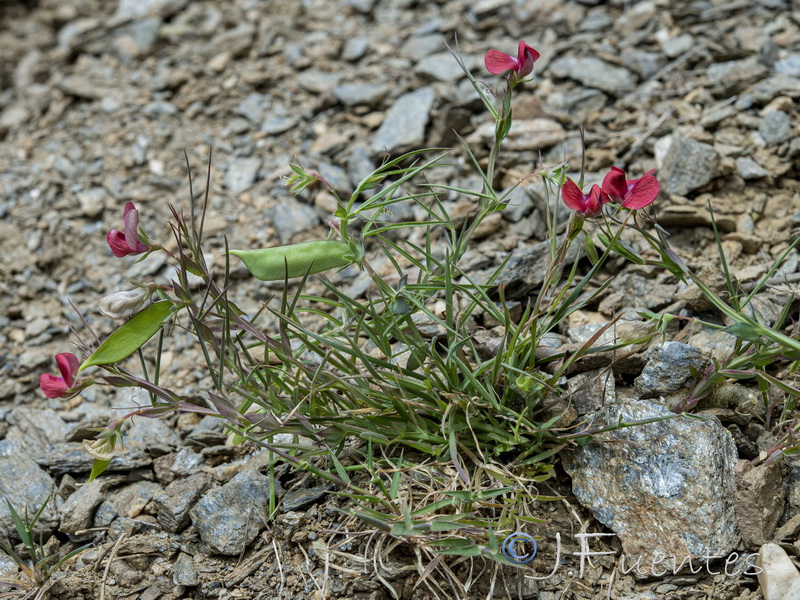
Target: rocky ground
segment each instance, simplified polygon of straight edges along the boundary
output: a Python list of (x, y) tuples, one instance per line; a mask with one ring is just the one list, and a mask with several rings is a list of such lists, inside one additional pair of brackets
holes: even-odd
[[(54, 535), (51, 548), (86, 540), (96, 542), (54, 578), (53, 598), (431, 598), (701, 598), (753, 600), (762, 597), (755, 577), (706, 574), (635, 578), (618, 570), (619, 542), (597, 543), (612, 552), (581, 575), (572, 560), (550, 580), (536, 583), (481, 562), (436, 563), (431, 576), (422, 576), (434, 557), (413, 547), (358, 535), (364, 528), (335, 510), (347, 504), (314, 478), (279, 468), (273, 480), (282, 490), (275, 519), (258, 501), (269, 494), (266, 457), (228, 444), (218, 421), (185, 415), (165, 420), (140, 420), (126, 433), (126, 451), (107, 476), (82, 487), (92, 462), (79, 443), (108, 422), (113, 409), (139, 400), (93, 387), (73, 401), (47, 400), (38, 390), (39, 374), (54, 371), (53, 355), (72, 350), (70, 328), (82, 329), (72, 303), (102, 335), (115, 326), (95, 309), (101, 296), (127, 287), (128, 278), (167, 281), (172, 275), (158, 258), (140, 263), (113, 258), (104, 239), (108, 229), (120, 227), (124, 202), (135, 201), (150, 237), (167, 243), (168, 204), (188, 206), (187, 152), (197, 189), (202, 190), (209, 147), (214, 149), (206, 231), (211, 254), (221, 251), (223, 234), (245, 248), (324, 237), (335, 201), (324, 189), (294, 199), (278, 180), (295, 160), (319, 172), (345, 194), (388, 153), (424, 146), (454, 147), (451, 166), (442, 175), (452, 186), (480, 188), (452, 131), (456, 129), (482, 158), (493, 135), (491, 122), (444, 43), (454, 39), (476, 77), (496, 86), (481, 64), (489, 47), (512, 52), (522, 38), (541, 52), (534, 81), (515, 96), (514, 127), (499, 162), (498, 189), (508, 188), (539, 165), (580, 164), (580, 125), (586, 129), (587, 182), (597, 182), (613, 163), (636, 176), (656, 167), (663, 192), (656, 205), (659, 223), (673, 234), (671, 243), (691, 268), (715, 282), (721, 273), (707, 206), (712, 205), (734, 277), (745, 287), (758, 280), (800, 232), (800, 139), (796, 123), (800, 93), (800, 9), (786, 0), (580, 1), (245, 0), (223, 3), (200, 0), (44, 0), (25, 2), (0, 0), (0, 349), (4, 384), (0, 388), (0, 490), (18, 508), (55, 493), (40, 523)], [(720, 546), (748, 554), (773, 538), (798, 555), (796, 516), (800, 511), (800, 467), (785, 466), (752, 475), (739, 463), (739, 486), (710, 472), (706, 491), (693, 487), (675, 527), (699, 527), (720, 518)], [(536, 248), (545, 236), (543, 188), (533, 180), (516, 191), (511, 208), (485, 223), (479, 244), (468, 257), (477, 275), (514, 252), (508, 282), (519, 300), (536, 287)], [(696, 294), (667, 273), (627, 266), (601, 303), (579, 313), (561, 333), (564, 344), (585, 341), (615, 314), (636, 309), (711, 316)], [(616, 377), (620, 403), (632, 388), (640, 398), (659, 398), (685, 390), (695, 369), (730, 341), (688, 328), (669, 346), (651, 349)], [(617, 495), (621, 490), (588, 490), (596, 465), (629, 464), (632, 457), (603, 455), (569, 458), (544, 494), (564, 494), (564, 501), (542, 504), (543, 536), (561, 531), (567, 553), (577, 550), (574, 533), (609, 531), (592, 518), (598, 494)], [(739, 459), (754, 459), (775, 440), (761, 410), (743, 411), (724, 403), (712, 407), (732, 437), (706, 431), (665, 431), (663, 455), (714, 453), (730, 473)], [(798, 255), (793, 252), (757, 301), (762, 315), (773, 320), (795, 289)], [(195, 349), (170, 348), (164, 369), (191, 394), (204, 384)], [(658, 545), (657, 521), (614, 520), (626, 551)], [(234, 293), (241, 307), (254, 310), (279, 288), (241, 280)], [(337, 280), (353, 293), (366, 290), (367, 276), (346, 272)], [(0, 557), (0, 576), (17, 576), (15, 567)], [(468, 213), (471, 204), (453, 195), (451, 209)], [(0, 533), (12, 527), (5, 506), (0, 506)], [(215, 518), (223, 507), (234, 509), (226, 523)], [(734, 508), (740, 523), (724, 521)], [(761, 497), (755, 516), (746, 512)]]

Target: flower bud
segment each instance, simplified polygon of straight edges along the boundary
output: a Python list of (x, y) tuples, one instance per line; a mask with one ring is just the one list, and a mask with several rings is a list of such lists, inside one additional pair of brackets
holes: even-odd
[(103, 314), (113, 319), (118, 319), (131, 316), (139, 311), (150, 294), (149, 288), (136, 288), (131, 290), (117, 292), (106, 296), (100, 300), (99, 309)]

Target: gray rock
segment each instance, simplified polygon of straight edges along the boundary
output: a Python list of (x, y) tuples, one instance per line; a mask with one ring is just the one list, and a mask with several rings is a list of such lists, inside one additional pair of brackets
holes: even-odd
[(763, 119), (759, 127), (759, 132), (768, 146), (771, 146), (787, 140), (792, 136), (792, 126), (790, 117), (785, 111), (776, 110), (768, 113)]
[(319, 216), (313, 207), (299, 202), (293, 198), (289, 198), (266, 212), (268, 217), (272, 222), (278, 234), (281, 244), (288, 244), (296, 234), (309, 229), (319, 224)]
[(130, 28), (130, 35), (136, 50), (140, 56), (151, 52), (155, 47), (162, 24), (162, 19), (157, 16), (141, 19), (133, 23)]
[(204, 467), (205, 463), (203, 456), (195, 452), (189, 448), (181, 448), (176, 454), (170, 470), (175, 474), (181, 476), (188, 476), (199, 472)]
[(650, 351), (649, 360), (643, 372), (634, 382), (637, 391), (643, 398), (651, 398), (680, 391), (692, 378), (691, 368), (699, 371), (704, 367), (705, 360), (701, 351), (693, 346), (677, 342), (667, 342)]
[(238, 109), (238, 113), (254, 123), (259, 124), (263, 121), (266, 113), (270, 107), (270, 101), (268, 97), (262, 94), (254, 92), (250, 94), (243, 100), (239, 104)]
[(310, 488), (301, 488), (289, 491), (284, 496), (282, 504), (283, 510), (287, 512), (302, 510), (309, 507), (321, 499), (331, 490), (331, 486), (321, 486)]
[(263, 132), (270, 135), (277, 135), (290, 130), (297, 126), (299, 121), (296, 117), (288, 116), (278, 116), (269, 119), (262, 125), (261, 130)]
[(340, 74), (336, 73), (325, 72), (317, 69), (309, 69), (299, 74), (297, 78), (297, 83), (306, 91), (318, 94), (326, 93), (339, 84), (342, 77)]
[(350, 61), (356, 61), (361, 59), (366, 53), (370, 46), (370, 42), (369, 38), (360, 36), (351, 37), (346, 40), (343, 48), (341, 57), (345, 60)]
[(136, 481), (117, 489), (107, 496), (107, 501), (115, 508), (118, 515), (123, 517), (132, 518), (138, 517), (155, 496), (162, 492), (161, 486), (153, 481)]
[[(514, 151), (538, 150), (552, 146), (561, 142), (566, 138), (566, 133), (563, 127), (554, 120), (542, 118), (514, 120), (508, 135), (503, 144), (504, 149)], [(479, 141), (485, 143), (491, 143), (495, 137), (495, 123), (488, 123), (469, 136), (469, 141)]]
[(408, 58), (416, 62), (431, 54), (439, 52), (444, 48), (444, 39), (442, 34), (436, 34), (413, 36), (408, 39), (400, 48), (400, 55)]
[(359, 84), (347, 84), (334, 87), (332, 91), (334, 97), (345, 106), (355, 106), (359, 105), (376, 106), (389, 93), (389, 87), (385, 85), (365, 83)]
[(201, 420), (192, 430), (190, 434), (186, 437), (186, 442), (190, 445), (204, 447), (218, 445), (224, 443), (227, 435), (221, 419), (209, 416), (205, 416)]
[(419, 146), (424, 142), (425, 128), (430, 118), (430, 112), (433, 106), (435, 98), (434, 90), (429, 87), (424, 87), (413, 92), (400, 96), (387, 112), (383, 122), (374, 136), (371, 145), (372, 152), (379, 153), (386, 151), (393, 152), (411, 146)]
[(743, 109), (748, 108), (754, 104), (767, 104), (779, 95), (784, 95), (797, 96), (800, 92), (800, 77), (793, 76), (782, 74), (777, 74), (763, 80), (758, 83), (749, 91), (743, 94), (735, 104), (736, 108)]
[(376, 0), (347, 0), (347, 5), (352, 7), (359, 12), (363, 14), (369, 14), (373, 10)]
[(40, 467), (24, 454), (4, 448), (0, 452), (0, 496), (3, 500), (0, 504), (0, 531), (7, 532), (10, 536), (15, 529), (11, 513), (6, 502), (10, 503), (19, 515), (24, 516), (26, 507), (29, 515), (35, 514), (43, 504), (50, 499), (35, 528), (36, 533), (49, 533), (58, 526), (59, 520), (51, 497), (55, 490), (55, 483)]
[[(596, 519), (614, 531), (621, 540), (628, 568), (640, 561), (644, 568), (661, 555), (664, 567), (670, 570), (674, 559), (678, 566), (686, 557), (727, 556), (735, 546), (738, 539), (734, 506), (736, 451), (732, 438), (715, 417), (708, 416), (701, 420), (681, 417), (599, 433), (574, 453), (565, 454), (565, 468), (573, 479), (573, 492), (581, 504), (591, 509)], [(590, 418), (588, 428), (594, 428), (648, 419), (675, 416), (660, 405), (637, 399), (626, 399), (600, 411)]]
[(674, 58), (686, 52), (690, 51), (695, 44), (695, 39), (691, 34), (686, 33), (673, 37), (669, 36), (665, 29), (655, 34), (663, 52), (668, 58)]
[(159, 14), (164, 15), (174, 13), (187, 4), (187, 0), (119, 0), (116, 12), (114, 16), (118, 19), (136, 19), (143, 16), (153, 14)]
[(511, 0), (479, 0), (471, 7), (471, 12), (478, 18), (484, 18), (492, 15), (502, 8), (510, 5), (514, 2)]
[(258, 172), (262, 163), (261, 159), (257, 158), (238, 158), (231, 161), (226, 172), (224, 181), (227, 188), (233, 192), (238, 194), (243, 192), (250, 188), (256, 180)]
[(590, 10), (579, 26), (579, 31), (597, 31), (608, 28), (614, 21), (608, 11), (601, 7), (596, 9)]
[(442, 52), (440, 53), (427, 55), (420, 59), (415, 68), (415, 72), (424, 77), (432, 81), (454, 82), (465, 76), (464, 72), (453, 56), (450, 52)]
[(163, 493), (157, 494), (154, 498), (157, 514), (157, 519), (159, 523), (167, 532), (176, 533), (185, 528), (189, 523), (190, 519), (189, 512), (200, 497), (211, 486), (211, 477), (205, 473), (197, 473), (187, 478), (174, 481), (167, 486)]
[[(505, 298), (511, 300), (517, 299), (525, 296), (540, 286), (544, 280), (550, 261), (550, 247), (548, 242), (542, 242), (529, 247), (515, 250), (506, 267), (495, 281), (495, 285), (505, 285)], [(577, 244), (571, 244), (565, 260), (565, 269), (569, 267), (578, 257), (579, 248)], [(484, 272), (478, 272), (475, 280), (479, 283), (486, 280), (494, 272), (494, 268)]]
[(654, 75), (666, 65), (666, 61), (662, 54), (644, 51), (636, 48), (625, 48), (621, 54), (621, 58), (628, 67), (638, 74), (641, 79), (647, 79)]
[[(147, 450), (149, 454), (154, 454), (154, 449), (159, 449), (154, 455), (163, 454), (181, 445), (181, 439), (177, 432), (163, 419), (141, 419), (123, 429), (124, 442), (126, 447), (130, 448), (134, 447)], [(130, 398), (130, 402), (135, 402), (138, 395), (134, 392), (129, 395), (122, 393), (123, 397)]]
[(737, 171), (742, 178), (746, 180), (755, 179), (766, 177), (769, 173), (766, 169), (753, 159), (748, 157), (740, 157), (736, 159), (736, 167)]
[(177, 114), (178, 110), (175, 105), (167, 101), (159, 100), (160, 101), (155, 101), (148, 104), (142, 108), (142, 113), (153, 116), (165, 116)]
[(196, 586), (199, 582), (199, 578), (192, 556), (182, 552), (178, 557), (172, 567), (173, 579), (173, 584), (181, 586)]
[(375, 166), (366, 148), (361, 146), (357, 146), (351, 149), (347, 162), (347, 171), (350, 176), (351, 187), (354, 189), (360, 184), (362, 180), (374, 172)]
[(62, 516), (59, 530), (64, 533), (74, 534), (78, 531), (89, 528), (93, 521), (94, 511), (104, 500), (108, 483), (101, 479), (95, 479), (81, 487), (68, 498), (60, 508), (60, 512)]
[(97, 217), (102, 213), (105, 207), (105, 201), (108, 195), (105, 189), (101, 187), (94, 187), (77, 193), (81, 208), (82, 214), (88, 217)]
[(534, 211), (534, 202), (532, 197), (527, 188), (518, 186), (516, 188), (503, 190), (501, 197), (506, 196), (506, 206), (502, 213), (503, 217), (510, 222), (517, 223)]
[(659, 177), (663, 190), (669, 194), (685, 195), (694, 190), (705, 186), (712, 180), (718, 161), (718, 155), (714, 147), (676, 133), (672, 136), (665, 153), (659, 173)]
[(547, 72), (559, 77), (567, 77), (579, 82), (586, 87), (599, 89), (612, 95), (619, 96), (634, 89), (635, 85), (635, 78), (628, 69), (612, 65), (595, 57), (583, 57), (565, 56), (555, 60), (548, 66)]
[(737, 93), (752, 83), (761, 79), (768, 74), (768, 69), (758, 61), (757, 57), (753, 56), (746, 59), (712, 64), (707, 68), (706, 73), (710, 83), (721, 88), (724, 93), (730, 94)]
[(790, 600), (800, 597), (800, 574), (783, 548), (774, 542), (762, 545), (756, 565), (763, 570), (757, 575), (763, 600)]
[(193, 524), (203, 541), (215, 552), (227, 555), (238, 555), (254, 539), (263, 528), (269, 517), (269, 501), (270, 487), (268, 478), (253, 472), (242, 472), (225, 485), (207, 492), (190, 513)]
[(255, 26), (249, 23), (243, 23), (233, 28), (222, 31), (213, 37), (203, 49), (204, 55), (212, 57), (224, 52), (233, 57), (239, 56), (251, 47), (256, 30)]
[[(88, 473), (92, 469), (93, 459), (84, 450), (81, 444), (75, 443), (53, 444), (50, 449), (35, 457), (36, 462), (45, 467), (51, 472), (56, 474), (77, 473)], [(108, 468), (108, 472), (127, 472), (148, 466), (152, 463), (152, 457), (140, 448), (130, 448), (126, 447), (112, 458)]]
[(775, 62), (774, 67), (776, 73), (779, 74), (789, 75), (795, 77), (800, 77), (800, 53), (788, 53), (784, 58)]

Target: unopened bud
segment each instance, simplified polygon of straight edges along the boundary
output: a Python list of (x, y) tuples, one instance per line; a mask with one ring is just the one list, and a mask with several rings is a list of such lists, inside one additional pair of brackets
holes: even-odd
[(139, 311), (149, 296), (151, 291), (147, 288), (137, 288), (132, 290), (122, 291), (111, 294), (101, 299), (99, 303), (99, 310), (105, 315), (113, 319), (119, 319), (131, 316)]

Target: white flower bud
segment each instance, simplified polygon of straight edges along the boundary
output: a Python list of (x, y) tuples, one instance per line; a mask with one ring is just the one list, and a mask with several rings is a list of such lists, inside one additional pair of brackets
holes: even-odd
[(132, 290), (122, 291), (111, 294), (101, 299), (99, 303), (99, 309), (101, 313), (113, 319), (118, 319), (128, 317), (139, 311), (150, 294), (150, 290), (146, 288), (137, 288)]

